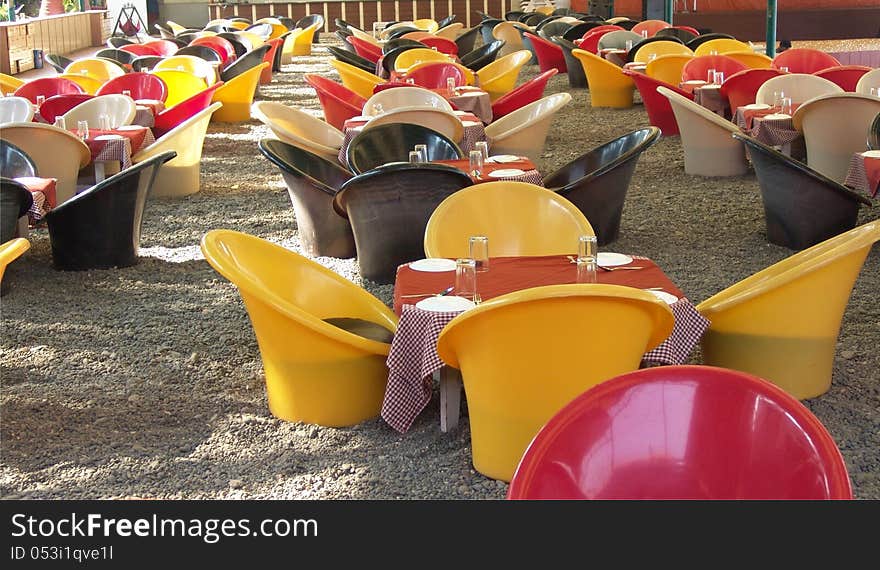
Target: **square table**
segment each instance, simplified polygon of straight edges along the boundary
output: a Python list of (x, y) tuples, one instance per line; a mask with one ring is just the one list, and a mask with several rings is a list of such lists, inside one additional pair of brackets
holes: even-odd
[[(778, 106), (767, 109), (757, 110), (750, 110), (740, 106), (734, 114), (733, 121), (738, 126), (747, 134), (765, 144), (780, 148), (783, 153), (799, 159), (805, 156), (805, 152), (803, 134), (794, 128), (792, 117), (788, 115), (780, 115)], [(792, 113), (798, 107), (792, 104)]]
[[(508, 180), (524, 182), (543, 186), (543, 180), (541, 175), (532, 161), (526, 157), (521, 157), (516, 161), (495, 162), (492, 156), (484, 164), (483, 170), (480, 176), (475, 176), (469, 172), (470, 168), (470, 159), (448, 160), (431, 161), (434, 163), (452, 166), (470, 175), (474, 183), (488, 182), (502, 180)], [(519, 169), (523, 174), (517, 174), (501, 176), (493, 176), (492, 173), (510, 169)]]
[(851, 159), (846, 177), (843, 184), (856, 190), (864, 192), (875, 198), (880, 188), (880, 150), (873, 150), (864, 152), (854, 153)]
[(105, 166), (107, 162), (118, 161), (122, 170), (132, 166), (131, 157), (141, 149), (146, 147), (155, 142), (155, 138), (150, 128), (136, 125), (129, 125), (109, 130), (89, 129), (89, 137), (84, 141), (90, 150), (95, 170), (95, 183), (101, 182), (105, 177)]
[[(431, 291), (440, 291), (454, 283), (454, 270), (443, 272), (419, 272), (404, 264), (398, 268), (394, 292), (394, 309), (400, 318), (387, 361), (389, 377), (381, 413), (382, 418), (398, 432), (405, 433), (430, 400), (434, 374), (440, 372), (441, 430), (445, 432), (457, 425), (461, 384), (459, 371), (443, 365), (436, 350), (437, 339), (444, 326), (459, 313), (425, 311), (412, 304), (420, 299), (404, 299), (403, 295), (419, 294)], [(633, 262), (628, 265), (642, 269), (606, 272), (599, 270), (599, 283), (634, 286), (639, 288), (658, 287), (679, 299), (669, 306), (676, 317), (672, 333), (662, 344), (644, 355), (643, 365), (684, 363), (710, 324), (655, 263), (648, 258), (633, 256)], [(548, 256), (506, 257), (491, 258), (489, 271), (477, 273), (477, 290), (483, 300), (526, 288), (552, 284), (575, 283), (577, 267), (564, 255)]]

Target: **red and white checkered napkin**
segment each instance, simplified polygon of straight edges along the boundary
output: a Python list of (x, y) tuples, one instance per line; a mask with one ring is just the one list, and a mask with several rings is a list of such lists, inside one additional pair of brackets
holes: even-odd
[(655, 349), (645, 353), (642, 359), (643, 363), (654, 364), (685, 364), (694, 348), (710, 325), (710, 321), (701, 315), (685, 296), (669, 306), (675, 317), (673, 329), (669, 337)]
[[(398, 325), (398, 333), (394, 337), (386, 363), (389, 369), (389, 376), (381, 412), (381, 416), (392, 428), (401, 433), (407, 432), (415, 419), (428, 404), (432, 393), (432, 375), (444, 365), (436, 350), (437, 341), (442, 330), (459, 312), (437, 312), (420, 310), (413, 305), (403, 305), (402, 313)], [(398, 334), (402, 328), (407, 334)]]

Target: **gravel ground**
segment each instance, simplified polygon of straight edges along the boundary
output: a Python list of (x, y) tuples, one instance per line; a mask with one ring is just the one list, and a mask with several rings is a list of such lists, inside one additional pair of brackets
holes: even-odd
[[(279, 173), (256, 149), (256, 142), (271, 133), (261, 123), (211, 124), (204, 148), (201, 193), (182, 199), (150, 199), (145, 215), (140, 264), (127, 269), (68, 273), (52, 269), (49, 239), (45, 228), (31, 232), (32, 249), (7, 272), (12, 291), (2, 299), (2, 458), (0, 480), (2, 499), (77, 499), (141, 497), (168, 499), (501, 499), (508, 486), (476, 473), (471, 466), (466, 408), (458, 431), (447, 435), (439, 432), (438, 394), (407, 434), (400, 436), (378, 418), (344, 430), (280, 421), (269, 415), (257, 343), (237, 290), (204, 262), (197, 243), (212, 228), (233, 228), (300, 250), (293, 213)], [(642, 156), (628, 194), (619, 241), (611, 249), (651, 256), (695, 303), (790, 254), (789, 250), (766, 243), (762, 204), (754, 174), (728, 179), (704, 179), (685, 175), (679, 140), (665, 138)], [(842, 326), (831, 391), (806, 403), (831, 432), (845, 457), (857, 499), (880, 499), (880, 390), (878, 384), (880, 333), (880, 248), (874, 247), (856, 284)], [(556, 117), (539, 167), (546, 173), (603, 142), (648, 123), (641, 104), (629, 110), (591, 109), (587, 91), (575, 90), (572, 102)], [(300, 76), (307, 71), (337, 76), (325, 62), (326, 50), (317, 46), (312, 57), (301, 57), (260, 90), (259, 98), (298, 105), (320, 113), (319, 104)], [(354, 261), (319, 257), (318, 261), (359, 283), (390, 304), (392, 288), (361, 281)], [(546, 94), (569, 90), (565, 75), (552, 78)], [(877, 211), (865, 207), (859, 223), (877, 218)], [(521, 81), (537, 75), (536, 65), (521, 74)]]

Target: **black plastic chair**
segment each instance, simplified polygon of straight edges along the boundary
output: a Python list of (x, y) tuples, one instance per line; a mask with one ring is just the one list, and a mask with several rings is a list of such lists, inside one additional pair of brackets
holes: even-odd
[(179, 42), (184, 42), (187, 46), (194, 40), (200, 36), (201, 30), (197, 31), (198, 32), (188, 31), (182, 32), (177, 35), (175, 39)]
[(296, 27), (296, 21), (292, 18), (284, 16), (277, 16), (276, 14), (275, 18), (276, 17), (282, 25), (284, 25), (287, 29), (293, 31)]
[(715, 39), (736, 39), (733, 35), (722, 33), (706, 33), (708, 34), (703, 34), (685, 43), (685, 45), (692, 50), (696, 50), (697, 47), (703, 43)]
[(355, 28), (361, 31), (365, 31), (363, 29), (357, 26), (339, 18), (335, 18), (334, 23), (337, 29), (342, 29), (348, 31), (353, 28)]
[(197, 57), (211, 63), (218, 63), (222, 62), (222, 57), (213, 49), (203, 45), (188, 45), (190, 46), (183, 47), (177, 50), (174, 55), (189, 55)]
[(276, 49), (273, 57), (272, 68), (272, 72), (277, 72), (281, 71), (282, 66), (283, 54), (283, 46), (286, 38), (293, 32), (289, 31), (282, 34), (277, 37), (282, 40), (277, 49)]
[(251, 43), (237, 34), (224, 32), (216, 35), (224, 39), (225, 39), (231, 43), (236, 54), (236, 58), (240, 57), (252, 49)]
[(626, 30), (631, 30), (635, 25), (640, 22), (636, 20), (623, 20), (614, 24), (621, 27)]
[(426, 45), (415, 40), (404, 38), (395, 38), (387, 41), (383, 44), (382, 49), (383, 55), (398, 47), (407, 46), (424, 48)]
[(550, 40), (562, 49), (564, 58), (566, 63), (568, 80), (570, 88), (581, 88), (586, 89), (588, 85), (584, 69), (579, 60), (573, 56), (572, 51), (578, 46), (570, 41), (558, 36), (554, 36)]
[(438, 21), (438, 29), (441, 29), (455, 22), (456, 18), (456, 14), (451, 14), (446, 17)]
[(133, 72), (139, 72), (153, 69), (158, 63), (164, 59), (162, 56), (141, 56), (133, 58), (131, 65)]
[(73, 60), (57, 54), (44, 54), (44, 61), (48, 63), (58, 74), (62, 74), (65, 72), (65, 68), (73, 62)]
[(472, 185), (470, 177), (460, 170), (446, 165), (403, 163), (383, 166), (353, 177), (344, 184), (333, 200), (335, 210), (350, 221), (356, 246), (357, 259), (361, 276), (377, 283), (386, 284), (394, 282), (398, 265), (424, 257), (424, 233), (430, 215), (443, 199), (462, 188)]
[(356, 54), (334, 46), (328, 45), (327, 48), (330, 53), (338, 60), (352, 65), (370, 73), (375, 73), (376, 69), (376, 65), (372, 62)]
[(749, 156), (754, 167), (763, 200), (768, 239), (771, 243), (798, 250), (809, 247), (855, 227), (860, 204), (872, 205), (870, 200), (803, 164), (745, 134), (733, 133), (733, 137), (745, 143)]
[(171, 39), (175, 38), (175, 34), (173, 32), (167, 25), (157, 22), (153, 24), (155, 28), (159, 33), (161, 38), (164, 39)]
[(679, 39), (683, 44), (689, 42), (699, 36), (692, 32), (679, 28), (671, 27), (669, 28), (665, 28), (657, 31), (654, 37), (661, 37), (668, 38), (673, 37)]
[(112, 48), (119, 48), (125, 45), (133, 44), (137, 42), (135, 42), (126, 38), (116, 36), (118, 37), (111, 37), (107, 39), (107, 45)]
[(680, 39), (673, 37), (668, 37), (652, 36), (654, 37), (645, 38), (634, 44), (632, 48), (627, 52), (626, 62), (630, 62), (634, 61), (634, 58), (639, 49), (645, 45), (659, 41), (668, 41), (670, 42), (684, 44)]
[(574, 25), (564, 32), (561, 37), (569, 42), (573, 42), (582, 37), (590, 30), (601, 25), (601, 22), (586, 22)]
[(627, 191), (640, 155), (660, 139), (661, 131), (656, 127), (648, 127), (630, 132), (593, 149), (558, 169), (544, 179), (545, 187), (558, 193), (576, 205), (587, 218), (594, 229), (600, 246), (617, 240)]
[(167, 151), (130, 167), (80, 193), (48, 212), (46, 216), (52, 249), (53, 263), (56, 269), (73, 270), (103, 269), (135, 265), (137, 261), (145, 204), (157, 172), (162, 164), (174, 158), (177, 152)]
[[(481, 34), (481, 26), (478, 24), (462, 33), (454, 40), (458, 48), (458, 53), (463, 54), (473, 51), (476, 42), (476, 38)], [(493, 37), (490, 41), (494, 41)]]
[(510, 11), (505, 13), (503, 18), (507, 21), (520, 21), (521, 17), (530, 15), (533, 13), (529, 12), (522, 11), (516, 10), (518, 11)]
[(271, 24), (264, 22), (260, 23), (255, 23), (245, 28), (244, 32), (245, 31), (256, 34), (264, 39), (268, 39), (272, 34), (274, 30), (273, 26)]
[(531, 13), (520, 18), (519, 21), (524, 24), (531, 27), (535, 27), (542, 22), (548, 18), (554, 19), (557, 17), (549, 16), (539, 13)]
[(332, 205), (334, 197), (344, 183), (354, 175), (335, 161), (331, 161), (301, 148), (276, 139), (262, 139), (257, 146), (263, 155), (280, 169), (294, 210), (298, 234), (304, 251), (310, 256), (326, 256), (340, 258), (350, 258), (355, 256), (355, 243), (349, 222), (336, 213)]
[(536, 29), (536, 34), (548, 40), (554, 36), (561, 36), (573, 26), (572, 22), (554, 20), (546, 23), (542, 23), (540, 27)]
[(227, 82), (256, 66), (262, 63), (266, 54), (271, 48), (270, 44), (265, 44), (251, 50), (228, 65), (220, 71), (220, 77), (222, 81)]
[(416, 45), (410, 45), (408, 44), (399, 46), (384, 54), (381, 60), (381, 63), (387, 77), (389, 77), (394, 70), (396, 59), (403, 53), (410, 50), (420, 48), (425, 48), (424, 44)]
[(353, 138), (346, 151), (346, 159), (349, 169), (356, 175), (390, 162), (408, 162), (409, 152), (418, 144), (426, 144), (429, 161), (460, 159), (465, 155), (456, 143), (437, 131), (420, 125), (405, 123), (391, 123), (364, 130)]
[(488, 44), (485, 44), (466, 54), (460, 57), (461, 64), (474, 71), (476, 71), (495, 61), (502, 48), (507, 43), (503, 40), (496, 40)]
[(95, 53), (95, 57), (112, 60), (123, 65), (130, 65), (135, 58), (135, 54), (115, 48), (105, 48)]
[(868, 134), (867, 145), (869, 150), (880, 150), (880, 114), (879, 112), (873, 121)]
[(411, 32), (417, 32), (424, 31), (419, 28), (412, 26), (403, 26), (396, 29), (389, 34), (387, 39), (395, 39), (400, 38), (404, 35)]
[(356, 50), (354, 48), (347, 40), (347, 38), (353, 36), (350, 32), (342, 30), (336, 30), (335, 34), (340, 41), (344, 50), (356, 54)]
[(480, 33), (484, 44), (490, 43), (496, 39), (492, 33), (493, 30), (496, 25), (504, 21), (496, 18), (490, 18), (482, 21), (479, 26)]
[(8, 141), (0, 139), (0, 176), (7, 178), (32, 177), (37, 176), (37, 169), (35, 163), (28, 154), (16, 145)]
[(325, 21), (323, 16), (319, 14), (311, 14), (299, 19), (293, 27), (288, 26), (288, 29), (293, 29), (297, 27), (304, 29), (309, 26), (315, 23), (319, 23), (319, 27), (315, 30), (312, 43), (314, 44), (318, 44), (320, 40), (319, 36), (325, 25)]
[(4, 243), (14, 238), (16, 233), (19, 218), (27, 214), (33, 204), (33, 198), (31, 192), (22, 184), (5, 176), (0, 179), (0, 243)]

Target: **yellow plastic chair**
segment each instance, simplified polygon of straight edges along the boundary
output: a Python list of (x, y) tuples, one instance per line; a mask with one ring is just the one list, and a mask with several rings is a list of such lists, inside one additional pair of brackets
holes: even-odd
[(272, 414), (280, 419), (334, 427), (350, 426), (379, 415), (389, 372), (385, 363), (391, 343), (365, 337), (330, 323), (326, 319), (344, 319), (393, 334), (397, 328), (397, 317), (379, 300), (347, 279), (309, 259), (265, 240), (230, 230), (211, 230), (202, 239), (201, 248), (209, 264), (219, 273), (238, 287), (257, 339), (265, 373), (269, 408)]
[(398, 56), (395, 60), (394, 67), (395, 71), (405, 73), (413, 66), (419, 63), (434, 61), (448, 62), (453, 60), (449, 56), (441, 52), (433, 50), (429, 48), (417, 48), (405, 51)]
[(61, 205), (75, 195), (79, 171), (91, 162), (91, 154), (87, 145), (71, 132), (43, 123), (5, 123), (0, 131), (0, 138), (17, 146), (33, 159), (40, 177), (56, 178), (56, 205)]
[(73, 61), (65, 69), (65, 74), (84, 75), (99, 80), (102, 84), (111, 79), (125, 75), (125, 70), (116, 63), (110, 60), (95, 57), (93, 58), (85, 58)]
[(633, 60), (637, 62), (646, 63), (650, 61), (652, 55), (660, 56), (673, 54), (676, 55), (688, 55), (693, 56), (693, 50), (684, 45), (677, 42), (669, 41), (655, 41), (646, 44), (637, 50), (634, 56)]
[(153, 69), (149, 73), (155, 75), (160, 78), (166, 83), (168, 91), (168, 95), (165, 102), (165, 107), (169, 108), (177, 104), (206, 89), (208, 85), (205, 79), (187, 71), (181, 71), (176, 69)]
[(710, 55), (715, 51), (719, 55), (724, 55), (730, 52), (749, 52), (753, 51), (750, 45), (744, 42), (738, 40), (727, 38), (720, 38), (707, 41), (699, 45), (694, 51), (695, 56)]
[(188, 28), (168, 19), (166, 22), (167, 27), (176, 35), (186, 30)]
[(750, 276), (697, 305), (698, 310), (712, 322), (702, 341), (703, 360), (707, 364), (748, 372), (773, 382), (798, 399), (815, 398), (830, 389), (836, 343), (845, 309), (858, 275), (873, 244), (880, 239), (880, 221), (873, 221), (843, 233), (793, 255)]
[(252, 45), (251, 49), (255, 49), (263, 45), (265, 42), (264, 38), (252, 32), (241, 30), (233, 33), (243, 38)]
[(251, 25), (249, 23), (240, 21), (229, 21), (226, 25), (237, 30), (242, 31)]
[(498, 54), (498, 57), (503, 57), (512, 53), (525, 49), (519, 28), (510, 21), (501, 21), (492, 28), (492, 35), (495, 40), (505, 41), (505, 43)]
[(282, 55), (282, 64), (286, 65), (292, 63), (296, 44), (297, 37), (306, 31), (302, 28), (294, 28), (285, 38), (281, 47)]
[(645, 72), (648, 76), (665, 82), (678, 87), (682, 80), (682, 71), (687, 62), (693, 59), (693, 55), (673, 54), (661, 55), (652, 61), (648, 61)]
[(272, 26), (272, 31), (267, 39), (273, 39), (279, 37), (288, 31), (288, 29), (278, 18), (272, 17), (265, 17), (259, 19), (254, 22), (254, 24), (266, 23)]
[(91, 76), (80, 74), (64, 73), (57, 76), (68, 79), (78, 84), (87, 94), (95, 95), (97, 92), (105, 82), (101, 80)]
[(14, 261), (30, 248), (30, 242), (24, 238), (14, 238), (0, 245), (0, 282), (1, 282), (7, 266)]
[(462, 313), (446, 325), (439, 336), (437, 350), (443, 362), (461, 371), (469, 411), (473, 464), (477, 471), (494, 479), (509, 481), (527, 446), (543, 425), (564, 406), (586, 390), (617, 375), (637, 370), (644, 353), (656, 347), (667, 338), (673, 327), (674, 317), (668, 306), (649, 292), (630, 287), (596, 284), (570, 284), (537, 287), (500, 296)]
[(169, 150), (175, 151), (178, 156), (161, 165), (152, 186), (151, 195), (155, 197), (177, 197), (189, 195), (198, 192), (200, 185), (200, 166), (204, 139), (212, 114), (222, 107), (222, 103), (214, 103), (189, 118), (166, 133), (149, 146), (141, 150), (131, 158), (133, 163), (142, 162)]
[(578, 237), (582, 235), (595, 235), (592, 227), (582, 212), (567, 199), (548, 189), (529, 183), (514, 181), (494, 181), (463, 188), (444, 199), (431, 214), (425, 229), (424, 248), (427, 257), (459, 258), (469, 256), (468, 237), (475, 235), (488, 236), (493, 256), (516, 256), (569, 254), (577, 252)]
[(293, 36), (292, 45), (292, 55), (298, 56), (301, 55), (311, 55), (314, 35), (320, 26), (320, 22), (315, 22), (302, 30), (302, 32), (297, 34), (290, 34)]
[(623, 73), (621, 68), (597, 55), (580, 49), (574, 49), (571, 54), (580, 61), (587, 79), (592, 107), (629, 108), (633, 106), (633, 97), (635, 85), (631, 78)]
[(768, 56), (764, 54), (751, 51), (744, 51), (740, 52), (726, 52), (724, 55), (736, 60), (753, 69), (759, 69), (770, 68), (772, 64), (772, 59)]
[(13, 93), (21, 86), (25, 84), (25, 81), (10, 75), (0, 73), (0, 94), (5, 95), (9, 93)]
[(439, 29), (435, 34), (436, 36), (446, 38), (454, 41), (458, 36), (461, 32), (464, 26), (462, 22), (454, 22), (444, 27)]
[[(461, 70), (465, 78), (466, 85), (475, 85), (476, 77), (472, 70), (461, 64), (450, 60), (443, 62), (454, 66)], [(435, 61), (422, 61), (424, 62), (417, 63), (411, 66), (407, 69), (407, 73), (410, 73), (422, 67), (436, 63)]]
[(439, 26), (438, 22), (433, 19), (429, 18), (424, 18), (420, 19), (412, 20), (412, 25), (415, 27), (430, 33), (435, 33), (439, 30)]
[(499, 58), (478, 70), (476, 74), (480, 88), (489, 93), (492, 102), (513, 89), (522, 69), (532, 58), (531, 52), (527, 50), (521, 50)]
[(184, 71), (203, 79), (206, 85), (209, 86), (217, 82), (218, 75), (216, 67), (209, 62), (201, 58), (190, 55), (174, 55), (166, 58), (160, 61), (154, 66), (153, 71), (170, 70)]
[(353, 91), (365, 99), (369, 99), (373, 95), (373, 91), (375, 86), (386, 82), (386, 80), (350, 64), (335, 59), (331, 59), (327, 62), (337, 70), (344, 86)]
[(262, 70), (272, 65), (268, 62), (263, 62), (226, 82), (214, 92), (212, 102), (222, 102), (224, 106), (212, 115), (212, 122), (242, 122), (250, 120), (250, 109), (257, 90)]
[(551, 5), (549, 6), (541, 6), (534, 9), (534, 12), (536, 12), (547, 16), (552, 15), (555, 9), (555, 7)]

